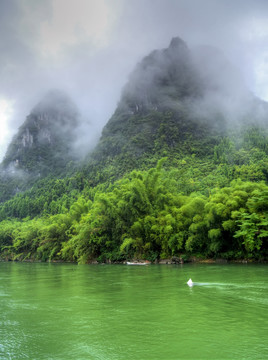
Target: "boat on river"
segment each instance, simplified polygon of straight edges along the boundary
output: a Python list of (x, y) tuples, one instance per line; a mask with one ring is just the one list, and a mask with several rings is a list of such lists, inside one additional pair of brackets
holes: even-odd
[(150, 263), (144, 262), (126, 262), (127, 265), (147, 265)]

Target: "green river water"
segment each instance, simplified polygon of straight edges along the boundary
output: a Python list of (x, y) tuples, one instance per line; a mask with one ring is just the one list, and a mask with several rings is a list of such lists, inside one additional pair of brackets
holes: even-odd
[[(95, 359), (113, 360), (184, 359), (268, 359), (268, 302), (267, 265), (229, 265), (203, 264), (131, 266), (125, 265), (90, 265), (27, 263), (7, 263), (1, 262), (0, 270), (0, 359)], [(190, 276), (196, 285), (190, 288), (186, 283)]]

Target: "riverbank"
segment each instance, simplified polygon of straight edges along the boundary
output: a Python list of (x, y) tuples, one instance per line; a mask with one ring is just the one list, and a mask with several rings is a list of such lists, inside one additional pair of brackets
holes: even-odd
[[(138, 265), (142, 264), (147, 265), (154, 265), (152, 264), (161, 265), (181, 265), (187, 263), (213, 264), (225, 264), (240, 263), (244, 264), (251, 263), (255, 263), (268, 264), (268, 259), (235, 259), (213, 258), (203, 258), (195, 256), (189, 257), (181, 256), (183, 257), (175, 257), (163, 259), (156, 259), (155, 261), (151, 261), (137, 258), (119, 261), (112, 261), (108, 259), (106, 261), (102, 262), (97, 259), (93, 259), (85, 263), (89, 265), (114, 264), (129, 264)], [(9, 257), (0, 257), (0, 262), (16, 262), (39, 263), (53, 263), (80, 264), (77, 262), (66, 261), (59, 259), (48, 260), (44, 261), (32, 258), (18, 258), (18, 257), (14, 259)]]

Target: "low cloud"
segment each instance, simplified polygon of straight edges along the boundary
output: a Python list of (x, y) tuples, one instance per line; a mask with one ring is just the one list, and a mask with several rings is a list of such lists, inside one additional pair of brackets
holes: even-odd
[(240, 0), (234, 1), (205, 0), (201, 2), (197, 0), (168, 0), (138, 0), (134, 1), (122, 0), (71, 0), (67, 2), (62, 0), (2, 0), (0, 4), (0, 98), (13, 102), (13, 114), (8, 123), (9, 132), (1, 146), (0, 156), (3, 157), (8, 143), (31, 110), (50, 88), (60, 88), (67, 92), (77, 105), (81, 114), (81, 131), (91, 139), (82, 143), (94, 143), (99, 136), (102, 128), (113, 113), (120, 98), (121, 91), (136, 63), (152, 50), (167, 47), (172, 37), (179, 36), (184, 39), (191, 49), (199, 45), (204, 44), (219, 48), (231, 62), (238, 68), (245, 83), (252, 93), (267, 98), (268, 70), (267, 54), (268, 42), (268, 3), (264, 0)]

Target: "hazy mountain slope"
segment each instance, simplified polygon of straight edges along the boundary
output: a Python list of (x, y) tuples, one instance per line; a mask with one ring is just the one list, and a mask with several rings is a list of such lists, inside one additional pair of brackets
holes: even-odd
[(238, 71), (216, 49), (204, 47), (190, 51), (184, 41), (178, 38), (174, 38), (167, 49), (154, 51), (143, 59), (135, 68), (122, 92), (121, 98), (113, 115), (104, 128), (98, 145), (89, 159), (89, 171), (92, 171), (93, 159), (98, 169), (110, 167), (113, 163), (117, 168), (116, 172), (121, 174), (137, 167), (155, 165), (158, 159), (167, 155), (171, 158), (180, 159), (188, 155), (193, 155), (200, 158), (214, 155), (214, 146), (219, 144), (223, 137), (236, 132), (237, 136), (248, 127), (252, 126), (267, 127), (268, 117), (268, 107), (266, 103), (256, 98), (248, 91), (239, 75)]
[[(80, 163), (78, 176), (81, 190), (85, 185), (93, 187), (101, 183), (111, 182), (134, 169), (147, 169), (156, 165), (157, 161), (163, 157), (167, 157), (166, 166), (179, 168), (186, 180), (198, 176), (195, 190), (203, 189), (216, 183), (221, 186), (225, 185), (233, 178), (241, 177), (247, 180), (267, 180), (266, 164), (268, 107), (266, 103), (256, 98), (247, 90), (236, 69), (216, 49), (204, 47), (192, 50), (179, 38), (174, 38), (167, 49), (154, 51), (143, 59), (130, 75), (129, 80), (123, 89), (117, 108), (103, 130), (101, 138), (94, 151), (89, 153), (85, 161)], [(5, 200), (17, 193), (31, 188), (34, 182), (40, 193), (37, 180), (46, 176), (65, 177), (67, 169), (74, 174), (77, 170), (75, 163), (70, 161), (76, 159), (73, 144), (79, 142), (75, 132), (79, 124), (79, 115), (75, 106), (67, 96), (59, 92), (51, 92), (31, 113), (19, 130), (9, 147), (2, 165), (0, 186), (1, 200)], [(211, 173), (211, 179), (206, 180)], [(245, 167), (240, 171), (241, 166)]]
[(63, 168), (68, 160), (72, 158), (72, 143), (75, 141), (74, 136), (75, 130), (78, 125), (78, 111), (68, 96), (63, 93), (56, 91), (50, 91), (44, 98), (32, 111), (20, 128), (10, 144), (2, 164), (3, 168), (7, 171), (11, 171), (22, 170), (28, 172), (44, 175), (50, 172), (57, 172), (58, 168)]
[(79, 124), (79, 115), (78, 110), (70, 98), (64, 93), (57, 90), (52, 90), (42, 100), (31, 112), (19, 129), (17, 133), (12, 140), (8, 148), (0, 169), (2, 193), (2, 200), (10, 195), (30, 187), (35, 180), (47, 176), (62, 176), (66, 171), (66, 165), (71, 161), (76, 160), (73, 144), (76, 142), (76, 130)]

